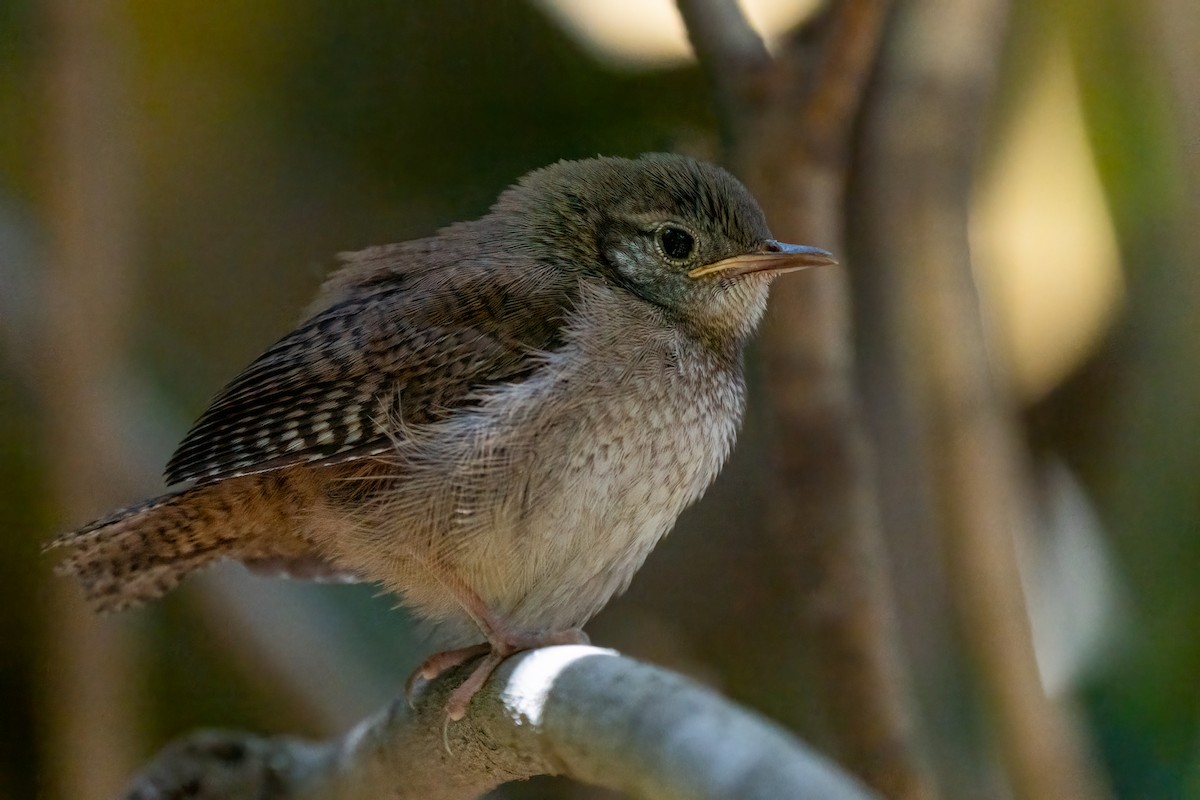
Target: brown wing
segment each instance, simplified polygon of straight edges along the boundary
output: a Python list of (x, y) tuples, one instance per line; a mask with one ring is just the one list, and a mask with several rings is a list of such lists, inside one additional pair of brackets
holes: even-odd
[(521, 380), (537, 366), (536, 352), (557, 347), (562, 318), (571, 305), (574, 287), (564, 280), (530, 281), (526, 275), (509, 281), (474, 270), (428, 281), (397, 274), (374, 279), (357, 294), (342, 291), (340, 302), (320, 312), (266, 351), (217, 396), (180, 445), (165, 469), (168, 483), (212, 480), (303, 463), (339, 461), (387, 452), (399, 433), (384, 426), (390, 415), (400, 414), (407, 425), (432, 421), (468, 404), (488, 385)]

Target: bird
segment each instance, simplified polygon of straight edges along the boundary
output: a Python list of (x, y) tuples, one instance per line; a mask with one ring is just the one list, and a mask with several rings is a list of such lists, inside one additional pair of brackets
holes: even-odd
[(827, 250), (776, 241), (753, 194), (727, 170), (686, 156), (650, 153), (634, 158), (601, 157), (559, 162), (530, 172), (500, 194), (488, 214), (443, 228), (431, 237), (343, 254), (301, 322), (219, 391), (165, 466), (169, 493), (111, 514), (53, 540), (46, 548), (66, 551), (56, 571), (79, 580), (88, 601), (99, 612), (118, 611), (162, 596), (192, 572), (227, 558), (255, 570), (298, 578), (368, 582), (396, 595), (416, 617), (433, 625), (451, 647), (431, 655), (413, 673), (407, 688), (471, 661), (479, 662), (447, 700), (447, 715), (457, 721), (497, 666), (513, 653), (549, 645), (588, 642), (581, 626), (627, 586), (652, 549), (715, 478), (735, 443), (745, 404), (744, 349), (764, 315), (770, 283), (780, 274), (836, 262)]

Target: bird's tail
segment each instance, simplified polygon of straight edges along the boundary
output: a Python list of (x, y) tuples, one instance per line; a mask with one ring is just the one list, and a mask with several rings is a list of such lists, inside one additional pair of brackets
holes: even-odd
[(78, 579), (90, 604), (99, 612), (118, 611), (163, 596), (190, 574), (223, 558), (250, 559), (286, 555), (288, 521), (281, 518), (276, 504), (264, 503), (252, 476), (170, 493), (119, 511), (51, 541), (46, 549), (61, 548), (69, 551), (55, 572)]

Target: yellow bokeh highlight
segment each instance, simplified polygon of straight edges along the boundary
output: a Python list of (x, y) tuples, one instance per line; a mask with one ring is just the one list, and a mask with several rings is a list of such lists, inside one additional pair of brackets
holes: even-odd
[[(589, 52), (606, 63), (626, 67), (659, 67), (686, 62), (694, 58), (681, 17), (674, 0), (536, 0), (538, 4)], [(740, 4), (755, 29), (760, 32), (770, 47), (779, 35), (791, 29), (820, 5), (819, 0), (743, 0)]]
[(981, 288), (991, 304), (1002, 347), (1018, 395), (1024, 401), (1034, 401), (1052, 389), (1093, 350), (1113, 320), (1123, 297), (1123, 283), (1116, 236), (1087, 139), (1078, 86), (1064, 41), (1046, 51), (1043, 64), (1028, 73), (1035, 76), (979, 185), (972, 214), (972, 240)]

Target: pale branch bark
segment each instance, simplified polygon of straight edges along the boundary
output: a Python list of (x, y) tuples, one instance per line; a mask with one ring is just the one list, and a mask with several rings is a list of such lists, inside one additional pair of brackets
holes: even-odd
[[(825, 720), (840, 761), (886, 797), (929, 798), (934, 790), (917, 753), (907, 681), (896, 641), (872, 463), (854, 385), (847, 275), (843, 267), (776, 281), (761, 347), (775, 437), (768, 527), (775, 554), (788, 563), (798, 611), (816, 660)], [(740, 50), (744, 23), (696, 30), (697, 53), (722, 96), (755, 97), (755, 103), (723, 104), (723, 110), (745, 115), (725, 125), (736, 133), (727, 160), (760, 200), (777, 237), (828, 248), (844, 259), (844, 192), (851, 134), (890, 4), (884, 0), (839, 0), (832, 2), (798, 32), (775, 64), (749, 71), (727, 55)], [(741, 13), (733, 0), (686, 3), (685, 21), (728, 18)], [(711, 41), (723, 31), (733, 40), (722, 45)]]
[(1016, 795), (1023, 798), (1104, 797), (1106, 791), (1088, 761), (1082, 741), (1065, 711), (1045, 695), (1037, 668), (1014, 544), (1033, 518), (1027, 493), (1028, 457), (1018, 431), (1015, 407), (994, 361), (985, 308), (972, 274), (968, 221), (973, 173), (1002, 48), (1007, 0), (913, 0), (897, 16), (896, 35), (890, 39), (864, 135), (858, 183), (863, 207), (858, 223), (876, 279), (888, 282), (900, 309), (893, 335), (905, 352), (922, 354), (904, 361), (896, 372), (907, 384), (895, 391), (915, 391), (928, 423), (927, 451), (934, 466), (948, 580), (963, 637), (977, 664), (1003, 760)]
[(473, 798), (503, 782), (544, 774), (560, 774), (643, 798), (706, 800), (731, 799), (856, 800), (873, 796), (835, 766), (778, 727), (677, 675), (592, 646), (563, 646), (532, 651), (509, 659), (486, 685), (464, 720), (447, 724), (443, 704), (464, 673), (460, 670), (436, 681), (417, 696), (412, 710), (400, 699), (338, 740), (322, 743), (221, 732), (201, 732), (166, 748), (129, 786), (126, 800), (214, 800), (218, 798), (337, 799), (388, 797), (392, 800), (455, 800)]

